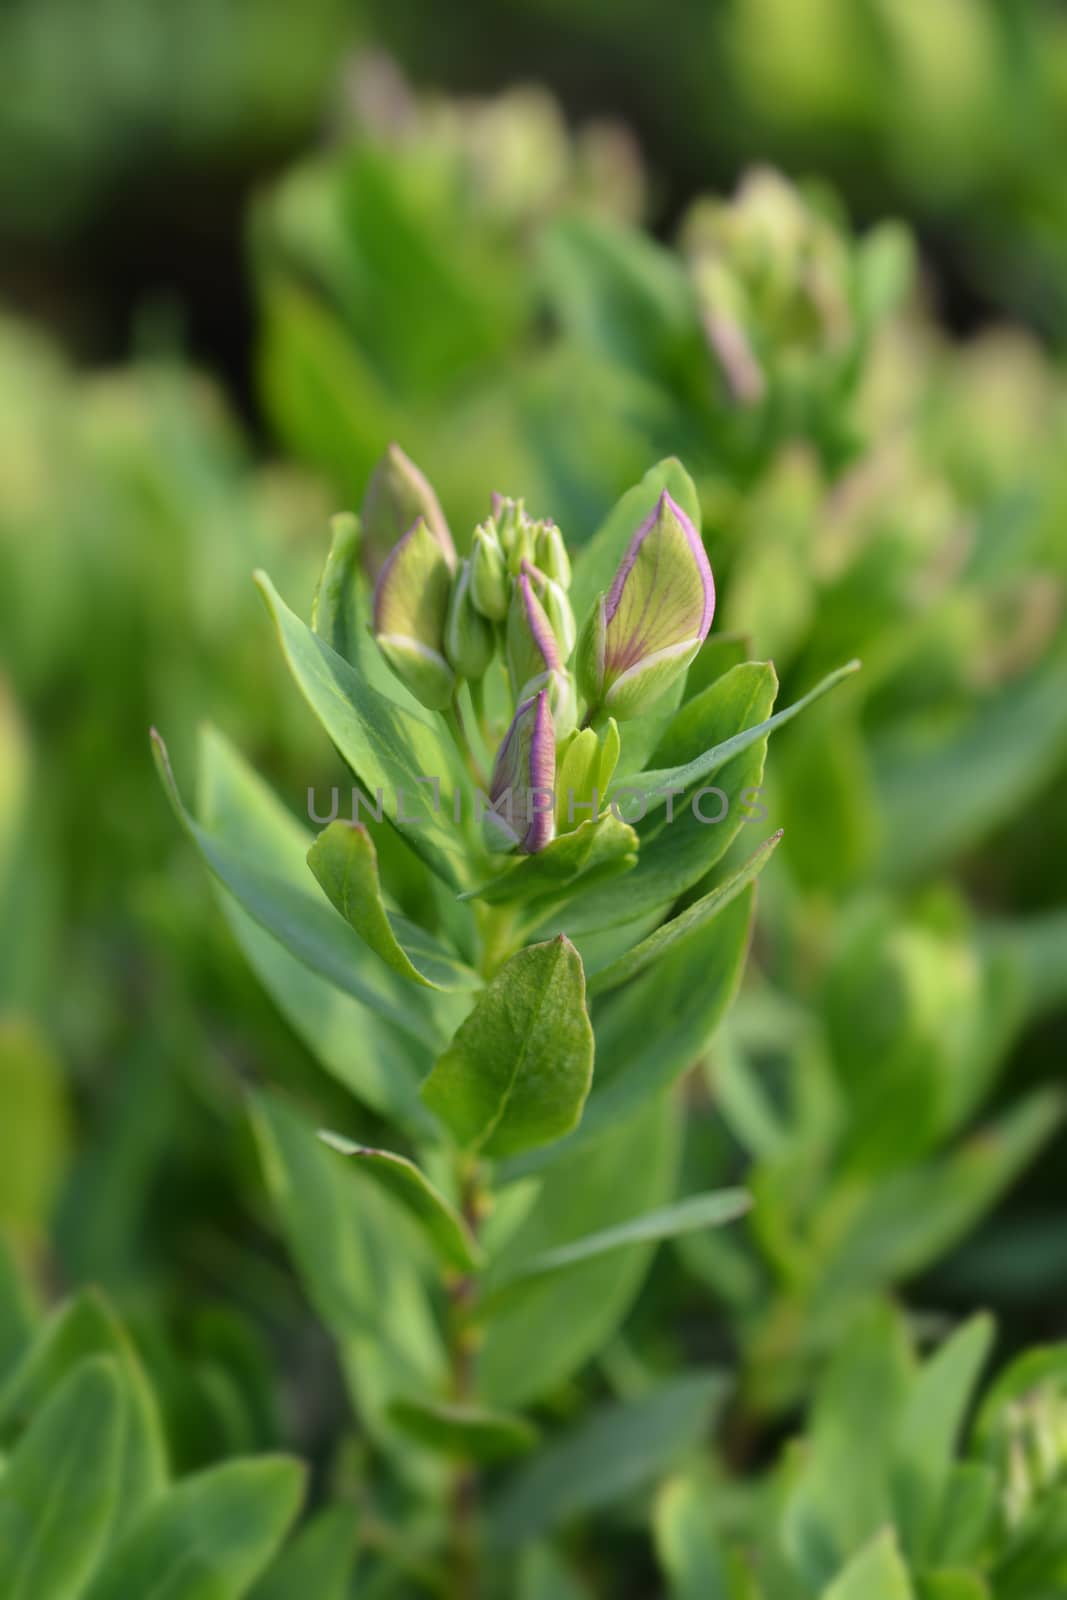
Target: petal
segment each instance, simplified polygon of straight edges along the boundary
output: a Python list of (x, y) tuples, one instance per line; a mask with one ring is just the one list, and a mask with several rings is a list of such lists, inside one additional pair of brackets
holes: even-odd
[(649, 657), (689, 642), (703, 643), (712, 622), (715, 594), (712, 572), (699, 533), (681, 508), (665, 490), (652, 513), (634, 534), (605, 601), (605, 671), (609, 681)]

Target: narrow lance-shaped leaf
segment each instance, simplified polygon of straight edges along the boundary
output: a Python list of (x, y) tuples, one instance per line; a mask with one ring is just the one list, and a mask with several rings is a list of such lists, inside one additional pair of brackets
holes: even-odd
[(315, 1600), (349, 1600), (358, 1534), (357, 1514), (354, 1505), (333, 1505), (317, 1515), (289, 1542), (281, 1555), (250, 1593), (249, 1600)]
[(389, 1193), (418, 1221), (445, 1265), (461, 1273), (477, 1272), (484, 1256), (463, 1217), (425, 1176), (413, 1162), (395, 1153), (360, 1145), (333, 1132), (323, 1131), (318, 1134), (323, 1143), (343, 1155), (355, 1158), (363, 1171)]
[(915, 1593), (897, 1547), (894, 1533), (887, 1531), (879, 1536), (855, 1557), (845, 1570), (823, 1593), (822, 1600), (915, 1600)]
[[(691, 796), (675, 804), (668, 818), (657, 812), (641, 830), (641, 850), (636, 867), (624, 883), (610, 885), (576, 903), (567, 918), (570, 935), (625, 923), (647, 912), (665, 910), (722, 859), (736, 835), (756, 813), (767, 745), (762, 739), (719, 769), (714, 783), (723, 793), (693, 807)], [(773, 667), (767, 662), (746, 662), (734, 666), (684, 704), (670, 720), (654, 748), (656, 763), (681, 764), (772, 714), (778, 684)], [(620, 778), (615, 801), (625, 811), (627, 778)], [(726, 804), (722, 820), (711, 824), (701, 820)], [(707, 645), (695, 664), (699, 665), (707, 651)]]
[(169, 1492), (108, 1555), (88, 1591), (85, 1600), (122, 1600), (166, 1594), (166, 1600), (203, 1600), (208, 1593), (219, 1600), (238, 1600), (270, 1561), (297, 1512), (303, 1493), (304, 1474), (300, 1463), (288, 1458), (266, 1456), (230, 1462), (187, 1478)]
[[(256, 579), (277, 629), (293, 677), (322, 726), (370, 795), (381, 788), (395, 822), (414, 850), (451, 888), (461, 888), (463, 836), (453, 823), (447, 788), (467, 785), (455, 754), (440, 724), (424, 711), (409, 710), (373, 688), (360, 673), (313, 634), (283, 602), (264, 573)], [(428, 781), (436, 779), (440, 786), (440, 808), (436, 807)]]
[(124, 1411), (118, 1367), (107, 1358), (94, 1358), (81, 1364), (63, 1383), (31, 1425), (0, 1474), (0, 1593), (11, 1600), (65, 1600), (81, 1593), (106, 1542), (116, 1507)]
[(750, 1209), (751, 1199), (743, 1189), (730, 1189), (690, 1196), (670, 1205), (509, 1265), (503, 1272), (490, 1276), (487, 1286), (490, 1304), (498, 1293), (636, 1243), (661, 1241), (693, 1231), (726, 1225), (744, 1215)]
[(722, 765), (789, 721), (833, 688), (844, 679), (860, 669), (860, 661), (852, 661), (830, 674), (798, 701), (762, 722), (724, 741), (691, 761), (675, 767), (641, 772), (626, 779), (626, 789), (648, 797), (649, 809), (665, 803), (669, 792), (682, 793), (701, 780), (715, 774)]
[(427, 997), (404, 991), (385, 968), (367, 958), (367, 947), (342, 918), (314, 892), (306, 893), (282, 877), (275, 875), (199, 825), (182, 804), (162, 738), (153, 730), (152, 738), (157, 767), (179, 821), (199, 849), (210, 869), (241, 906), (288, 950), (316, 972), (394, 1022), (422, 1044), (434, 1048), (440, 1038)]
[(923, 1560), (930, 1554), (928, 1546), (939, 1526), (943, 1500), (954, 1455), (972, 1395), (993, 1340), (994, 1326), (990, 1317), (979, 1314), (962, 1326), (925, 1364), (913, 1384), (900, 1422), (893, 1473), (893, 1495), (897, 1521), (905, 1547), (914, 1560)]
[(631, 950), (603, 969), (589, 976), (589, 994), (600, 993), (617, 986), (659, 960), (674, 946), (710, 922), (746, 888), (763, 869), (783, 835), (780, 831), (763, 843), (747, 862), (726, 880), (640, 942)]
[(538, 1429), (521, 1416), (471, 1405), (398, 1399), (389, 1406), (389, 1416), (396, 1426), (424, 1448), (453, 1459), (477, 1462), (492, 1462), (523, 1454), (531, 1449), (538, 1439)]
[(22, 1419), (44, 1406), (53, 1390), (89, 1359), (107, 1358), (118, 1369), (122, 1384), (123, 1419), (114, 1532), (137, 1518), (166, 1485), (168, 1475), (165, 1438), (156, 1400), (131, 1340), (99, 1291), (91, 1288), (83, 1291), (54, 1311), (0, 1389), (0, 1445), (16, 1434)]
[(386, 907), (381, 887), (376, 848), (365, 825), (336, 819), (318, 836), (308, 853), (308, 864), (335, 909), (375, 953), (399, 974), (431, 989), (465, 989), (479, 986), (480, 978), (422, 928)]
[(716, 1373), (689, 1373), (666, 1382), (639, 1399), (603, 1408), (551, 1443), (518, 1470), (491, 1508), (491, 1537), (498, 1546), (513, 1547), (588, 1510), (620, 1500), (668, 1470), (701, 1440), (716, 1405), (725, 1396), (726, 1382)]
[(655, 1509), (654, 1528), (657, 1553), (661, 1565), (670, 1581), (670, 1600), (758, 1600), (758, 1595), (745, 1581), (745, 1575), (738, 1559), (723, 1543), (715, 1526), (713, 1512), (716, 1487), (712, 1482), (703, 1480), (694, 1473), (673, 1478), (658, 1496)]
[(540, 899), (559, 897), (581, 887), (583, 880), (592, 872), (611, 866), (624, 873), (637, 862), (638, 836), (632, 827), (609, 812), (597, 821), (587, 817), (576, 829), (553, 840), (535, 855), (518, 859), (513, 867), (466, 893), (462, 899), (480, 899), (491, 905), (519, 901), (529, 904)]
[(592, 1080), (593, 1036), (585, 1004), (585, 984), (580, 957), (569, 941), (562, 937), (519, 951), (498, 973), (435, 1066), (422, 1091), (423, 1099), (444, 1121), (461, 1145), (489, 1156), (506, 1156), (559, 1138), (577, 1124)]

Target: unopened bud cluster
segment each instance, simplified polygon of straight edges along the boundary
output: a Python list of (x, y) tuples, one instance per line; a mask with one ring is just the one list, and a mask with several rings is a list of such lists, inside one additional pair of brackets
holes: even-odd
[(522, 501), (494, 495), (490, 514), (471, 534), (468, 556), (459, 557), (433, 487), (395, 444), (372, 475), (362, 513), (366, 565), (374, 578), (373, 633), (383, 656), (412, 694), (429, 710), (456, 713), (462, 683), (472, 686), (472, 703), (483, 706), (483, 682), (491, 672), (505, 675), (510, 721), (497, 729), (489, 798), (522, 797), (488, 819), (485, 838), (491, 849), (535, 853), (549, 843), (562, 823), (550, 800), (560, 772), (571, 780), (564, 792), (604, 791), (619, 754), (616, 721), (639, 717), (687, 670), (711, 627), (715, 596), (712, 574), (699, 534), (684, 510), (665, 492), (634, 532), (609, 589), (595, 600), (579, 632), (570, 599), (571, 562), (563, 535), (555, 522), (530, 518)]

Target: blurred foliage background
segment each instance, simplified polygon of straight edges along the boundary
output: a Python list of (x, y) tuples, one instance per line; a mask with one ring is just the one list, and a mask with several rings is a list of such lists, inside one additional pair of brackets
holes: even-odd
[[(1059, 1084), (1067, 1037), (1067, 645), (1067, 396), (1060, 361), (1067, 323), (1067, 8), (1053, 0), (681, 0), (662, 6), (473, 0), (452, 16), (419, 0), (6, 0), (0, 32), (0, 1229), (45, 1299), (100, 1283), (122, 1307), (156, 1383), (172, 1452), (183, 1468), (283, 1441), (302, 1449), (337, 1490), (360, 1480), (365, 1441), (337, 1435), (341, 1375), (286, 1263), (243, 1106), (248, 1083), (280, 1083), (324, 1114), (345, 1103), (344, 1071), (260, 993), (163, 803), (148, 759), (147, 726), (165, 725), (179, 769), (190, 769), (196, 721), (215, 722), (298, 811), (307, 785), (336, 775), (279, 668), (247, 573), (266, 565), (289, 597), (309, 604), (331, 510), (356, 503), (380, 451), (396, 437), (432, 477), (462, 543), (496, 488), (522, 494), (580, 541), (659, 455), (678, 453), (699, 486), (729, 652), (773, 659), (790, 698), (851, 653), (866, 663), (855, 683), (772, 748), (766, 805), (787, 840), (763, 886), (752, 973), (717, 1038), (690, 1076), (679, 1171), (751, 1184), (760, 1222), (744, 1237), (693, 1238), (660, 1253), (640, 1299), (623, 1286), (594, 1371), (568, 1372), (547, 1403), (570, 1418), (589, 1395), (633, 1395), (649, 1372), (699, 1357), (741, 1369), (741, 1402), (724, 1429), (723, 1455), (749, 1471), (770, 1461), (850, 1316), (897, 1289), (923, 1324), (988, 1304), (1001, 1314), (1001, 1353), (1065, 1335), (1067, 1238)], [(627, 1551), (634, 1531), (624, 1515), (610, 1536)]]

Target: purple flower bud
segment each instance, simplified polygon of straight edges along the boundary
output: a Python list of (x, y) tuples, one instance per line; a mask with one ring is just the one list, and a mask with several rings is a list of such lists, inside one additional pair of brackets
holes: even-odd
[(373, 600), (373, 629), (378, 645), (391, 667), (421, 703), (433, 710), (449, 705), (456, 681), (445, 653), (445, 631), (452, 580), (451, 569), (438, 541), (421, 516), (391, 551), (379, 574)]
[(555, 730), (546, 689), (521, 702), (499, 749), (492, 774), (489, 797), (492, 809), (482, 819), (489, 849), (533, 854), (544, 848), (554, 836)]
[(714, 614), (715, 593), (712, 572), (699, 534), (682, 508), (664, 491), (651, 515), (637, 528), (606, 596), (600, 596), (582, 632), (577, 661), (580, 686), (591, 708), (605, 710), (620, 719), (639, 715), (686, 670), (706, 637)]
[(571, 731), (576, 719), (576, 699), (572, 677), (565, 667), (559, 639), (535, 590), (535, 571), (525, 562), (514, 584), (507, 622), (506, 644), (507, 662), (515, 700), (523, 700), (545, 688), (548, 694), (557, 733), (562, 737)]
[(392, 442), (375, 467), (368, 482), (361, 511), (364, 562), (370, 577), (375, 580), (390, 552), (420, 517), (438, 543), (450, 569), (455, 569), (456, 559), (454, 544), (437, 496), (426, 477), (397, 444)]

